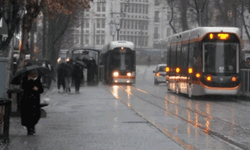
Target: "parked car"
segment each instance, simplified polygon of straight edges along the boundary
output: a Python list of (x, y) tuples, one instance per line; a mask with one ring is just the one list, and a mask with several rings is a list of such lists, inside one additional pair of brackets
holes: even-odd
[(154, 84), (157, 85), (160, 83), (166, 83), (166, 71), (165, 71), (167, 64), (158, 64), (156, 68), (153, 72), (155, 74), (154, 77)]

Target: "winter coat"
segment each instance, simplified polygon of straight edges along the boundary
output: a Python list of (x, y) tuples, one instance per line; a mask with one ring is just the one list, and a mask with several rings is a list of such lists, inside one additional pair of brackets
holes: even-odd
[(74, 66), (73, 73), (73, 77), (76, 78), (83, 78), (83, 68), (80, 64), (76, 63)]
[(65, 66), (66, 70), (65, 78), (66, 77), (72, 77), (73, 71), (73, 65), (71, 63), (67, 62)]
[[(31, 127), (37, 124), (40, 118), (40, 94), (44, 92), (44, 90), (39, 77), (35, 80), (28, 80), (28, 78), (26, 75), (23, 79), (22, 85), (21, 86), (23, 90), (23, 94), (21, 100), (21, 122), (22, 125), (27, 127)], [(38, 89), (37, 91), (33, 90), (34, 85), (35, 86), (39, 88)]]
[(62, 63), (58, 65), (57, 70), (57, 74), (58, 80), (61, 79), (63, 79), (63, 81), (66, 75), (66, 67), (65, 69), (66, 64), (64, 63)]

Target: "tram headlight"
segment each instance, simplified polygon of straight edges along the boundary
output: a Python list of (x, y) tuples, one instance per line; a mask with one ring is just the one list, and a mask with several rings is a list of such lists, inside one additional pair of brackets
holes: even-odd
[(212, 81), (212, 75), (211, 77), (210, 75), (206, 77), (206, 80), (210, 82)]
[(200, 78), (201, 76), (201, 74), (199, 73), (197, 73), (195, 74), (196, 78)]
[(113, 76), (116, 77), (120, 76), (119, 75), (119, 72), (115, 71), (114, 73), (113, 71)]
[(231, 81), (234, 82), (238, 81), (237, 80), (237, 77), (233, 76), (232, 78), (231, 76)]
[(180, 73), (180, 68), (177, 67), (176, 69), (176, 73)]
[(165, 70), (166, 72), (170, 72), (170, 67), (166, 67)]
[(193, 69), (191, 68), (189, 68), (188, 71), (189, 74), (192, 74), (193, 73)]
[(128, 77), (131, 77), (132, 75), (131, 71), (130, 73), (129, 71), (127, 74)]

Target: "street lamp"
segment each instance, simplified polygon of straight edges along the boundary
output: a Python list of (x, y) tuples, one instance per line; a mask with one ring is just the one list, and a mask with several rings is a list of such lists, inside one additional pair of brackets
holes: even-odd
[(198, 14), (199, 20), (199, 26), (203, 26), (201, 24), (201, 12), (203, 11), (205, 4), (207, 0), (198, 0), (198, 3), (197, 0), (195, 0), (195, 6)]

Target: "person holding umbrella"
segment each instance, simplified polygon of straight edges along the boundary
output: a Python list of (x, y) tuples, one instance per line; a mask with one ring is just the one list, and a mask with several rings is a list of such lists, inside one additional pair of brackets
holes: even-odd
[(40, 80), (40, 76), (38, 76), (38, 72), (35, 68), (34, 70), (27, 71), (27, 73), (24, 77), (22, 82), (21, 87), (23, 91), (23, 94), (21, 100), (21, 112), (21, 124), (27, 128), (27, 134), (29, 135), (33, 135), (35, 132), (35, 126), (38, 122), (40, 118), (41, 115), (40, 110), (40, 94), (44, 92), (44, 90), (42, 84)]

